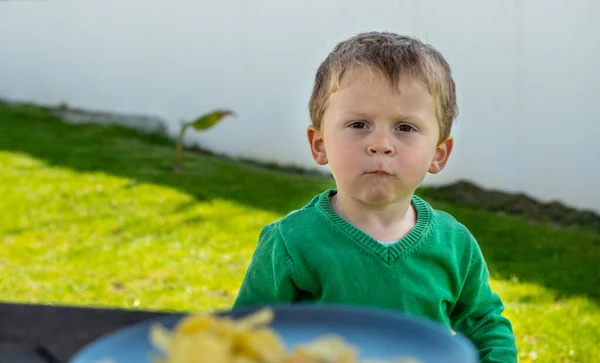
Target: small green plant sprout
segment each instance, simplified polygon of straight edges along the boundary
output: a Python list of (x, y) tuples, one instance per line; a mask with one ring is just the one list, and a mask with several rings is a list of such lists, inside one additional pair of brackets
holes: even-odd
[(181, 130), (177, 142), (175, 160), (173, 167), (173, 171), (178, 171), (181, 169), (183, 141), (185, 133), (190, 126), (197, 130), (201, 131), (209, 129), (215, 125), (220, 121), (227, 116), (235, 116), (234, 112), (230, 110), (216, 110), (198, 117), (194, 120), (182, 123)]

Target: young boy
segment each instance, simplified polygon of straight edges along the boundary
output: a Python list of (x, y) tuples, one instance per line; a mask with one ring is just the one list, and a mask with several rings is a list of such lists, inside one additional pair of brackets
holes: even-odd
[(369, 32), (360, 34), (338, 44), (318, 69), (309, 108), (312, 121), (307, 134), (314, 160), (320, 165), (329, 165), (337, 187), (316, 196), (306, 206), (267, 226), (260, 233), (258, 244), (233, 307), (300, 302), (335, 303), (387, 308), (435, 320), (469, 337), (477, 347), (483, 362), (517, 362), (517, 351), (511, 324), (502, 314), (504, 308), (499, 296), (490, 289), (486, 264), (478, 244), (467, 228), (446, 213), (436, 210), (414, 194), (427, 173), (438, 174), (447, 163), (454, 143), (450, 130), (457, 113), (455, 86), (449, 66), (439, 52), (415, 39), (390, 33)]

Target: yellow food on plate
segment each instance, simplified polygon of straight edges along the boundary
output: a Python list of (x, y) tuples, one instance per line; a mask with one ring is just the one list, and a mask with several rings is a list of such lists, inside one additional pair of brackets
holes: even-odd
[(393, 360), (358, 360), (358, 349), (347, 342), (340, 336), (334, 334), (326, 335), (305, 344), (296, 346), (288, 352), (285, 343), (275, 330), (268, 326), (275, 316), (272, 308), (264, 308), (239, 319), (235, 319), (207, 314), (185, 316), (171, 331), (158, 324), (150, 328), (150, 341), (162, 353), (163, 357), (153, 357), (153, 363), (319, 363), (420, 363), (407, 357)]

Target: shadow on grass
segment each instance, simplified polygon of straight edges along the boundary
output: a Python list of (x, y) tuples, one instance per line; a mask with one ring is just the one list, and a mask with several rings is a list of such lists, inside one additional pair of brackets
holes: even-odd
[[(135, 131), (115, 126), (75, 125), (64, 123), (49, 115), (45, 110), (33, 107), (8, 108), (0, 104), (0, 150), (25, 153), (54, 166), (64, 167), (83, 172), (102, 172), (131, 179), (130, 187), (146, 183), (159, 184), (180, 190), (200, 201), (218, 198), (234, 201), (254, 208), (276, 212), (283, 215), (305, 204), (316, 194), (333, 185), (331, 179), (305, 176), (267, 170), (251, 164), (236, 162), (197, 153), (189, 153), (185, 155), (182, 171), (178, 173), (171, 172), (175, 144), (166, 138), (155, 135), (141, 135)], [(555, 291), (557, 300), (572, 296), (586, 296), (597, 303), (600, 299), (600, 232), (589, 228), (560, 228), (549, 225), (535, 224), (522, 218), (501, 216), (451, 204), (432, 201), (434, 206), (447, 211), (469, 227), (481, 245), (493, 276), (497, 278), (539, 284)], [(173, 207), (179, 210), (194, 207), (192, 203)], [(423, 188), (420, 194), (426, 197), (434, 194)], [(194, 223), (193, 219), (185, 223)]]
[[(127, 187), (131, 188), (148, 183), (171, 187), (193, 196), (198, 200), (226, 199), (260, 209), (285, 214), (308, 202), (311, 196), (333, 185), (330, 178), (302, 176), (265, 169), (255, 165), (227, 160), (214, 156), (187, 152), (185, 156), (182, 171), (176, 173), (172, 171), (175, 147), (174, 142), (160, 135), (143, 135), (134, 130), (116, 126), (88, 125), (75, 125), (62, 122), (43, 109), (31, 106), (8, 107), (0, 105), (0, 150), (25, 153), (56, 167), (64, 167), (83, 172), (101, 172), (131, 179)], [(193, 205), (176, 207), (184, 209)]]

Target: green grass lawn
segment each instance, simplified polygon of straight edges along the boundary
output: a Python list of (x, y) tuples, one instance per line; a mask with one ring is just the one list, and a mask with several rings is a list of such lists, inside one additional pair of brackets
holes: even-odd
[[(193, 153), (186, 153), (182, 173), (171, 172), (175, 144), (160, 137), (144, 135), (118, 127), (69, 125), (58, 121), (42, 110), (32, 107), (10, 108), (0, 105), (0, 300), (7, 301), (193, 311), (228, 308), (233, 301), (256, 242), (257, 234), (263, 226), (308, 202), (316, 193), (334, 185), (330, 179), (282, 173), (251, 165)], [(434, 206), (450, 212), (470, 228), (479, 241), (488, 261), (495, 289), (506, 302), (506, 315), (513, 321), (522, 361), (555, 362), (600, 362), (600, 231), (536, 224), (519, 217), (493, 215), (485, 212), (429, 200)], [(429, 191), (423, 188), (419, 193), (427, 199)]]

